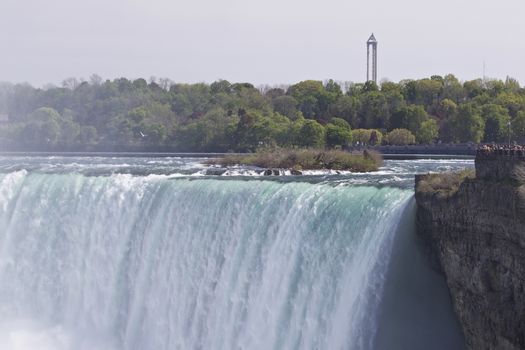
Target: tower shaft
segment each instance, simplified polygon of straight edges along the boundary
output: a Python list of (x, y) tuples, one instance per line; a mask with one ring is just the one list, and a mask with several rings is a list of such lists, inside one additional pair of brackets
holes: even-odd
[(369, 81), (370, 79), (369, 74), (370, 76), (370, 47), (367, 43), (367, 66), (366, 81)]

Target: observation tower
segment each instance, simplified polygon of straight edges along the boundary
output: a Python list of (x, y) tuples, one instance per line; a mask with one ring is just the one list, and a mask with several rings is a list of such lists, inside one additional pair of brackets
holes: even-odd
[[(377, 45), (378, 43), (373, 33), (372, 33), (367, 42), (367, 81), (373, 80), (377, 85)], [(371, 55), (372, 54), (372, 64), (370, 68), (370, 63)], [(370, 48), (372, 49), (372, 53), (371, 54), (370, 52)], [(370, 77), (371, 74), (371, 79)]]

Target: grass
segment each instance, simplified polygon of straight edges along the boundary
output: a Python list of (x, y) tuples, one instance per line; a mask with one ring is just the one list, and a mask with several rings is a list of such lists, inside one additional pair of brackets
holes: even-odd
[(436, 194), (441, 197), (449, 197), (456, 193), (463, 182), (467, 179), (475, 179), (475, 171), (472, 169), (467, 169), (459, 172), (456, 172), (425, 175), (422, 180), (418, 182), (416, 192), (427, 194)]
[(275, 149), (260, 151), (252, 154), (240, 155), (230, 155), (213, 162), (222, 166), (245, 165), (255, 166), (263, 168), (281, 168), (299, 170), (315, 170), (320, 169), (343, 170), (348, 170), (354, 172), (365, 172), (376, 171), (382, 163), (382, 158), (380, 154), (376, 152), (366, 151), (362, 153), (351, 153), (339, 150), (292, 149)]

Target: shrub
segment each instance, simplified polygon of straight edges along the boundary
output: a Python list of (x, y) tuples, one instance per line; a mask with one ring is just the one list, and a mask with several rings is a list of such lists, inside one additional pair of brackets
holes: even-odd
[(475, 176), (475, 171), (472, 169), (468, 169), (458, 172), (431, 174), (426, 175), (417, 185), (416, 192), (424, 194), (436, 194), (442, 197), (448, 197), (456, 193), (462, 183), (467, 179), (473, 179)]
[(415, 136), (407, 129), (394, 129), (387, 134), (387, 142), (392, 145), (405, 145), (414, 144), (416, 140), (415, 141)]

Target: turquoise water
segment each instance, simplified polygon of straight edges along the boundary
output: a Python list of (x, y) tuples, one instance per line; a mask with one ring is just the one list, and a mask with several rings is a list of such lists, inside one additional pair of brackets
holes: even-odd
[[(0, 343), (3, 349), (354, 349), (403, 348), (403, 341), (395, 339), (402, 332), (410, 333), (410, 322), (421, 322), (396, 310), (394, 306), (406, 303), (422, 310), (434, 301), (414, 299), (402, 291), (410, 277), (398, 277), (410, 269), (398, 257), (408, 254), (424, 265), (412, 243), (414, 211), (409, 175), (419, 163), (397, 161), (376, 174), (360, 175), (312, 174), (304, 178), (283, 176), (270, 181), (247, 172), (226, 176), (202, 176), (207, 167), (196, 160), (174, 160), (178, 165), (154, 164), (148, 159), (132, 159), (135, 165), (123, 165), (128, 160), (62, 159), (0, 158)], [(432, 290), (441, 290), (434, 297), (447, 312), (439, 317), (423, 314), (430, 328), (427, 337), (410, 343), (430, 342), (460, 348), (461, 339), (442, 280), (423, 268), (412, 275), (428, 281)], [(467, 160), (444, 166), (472, 166)], [(399, 323), (401, 331), (391, 327)]]

